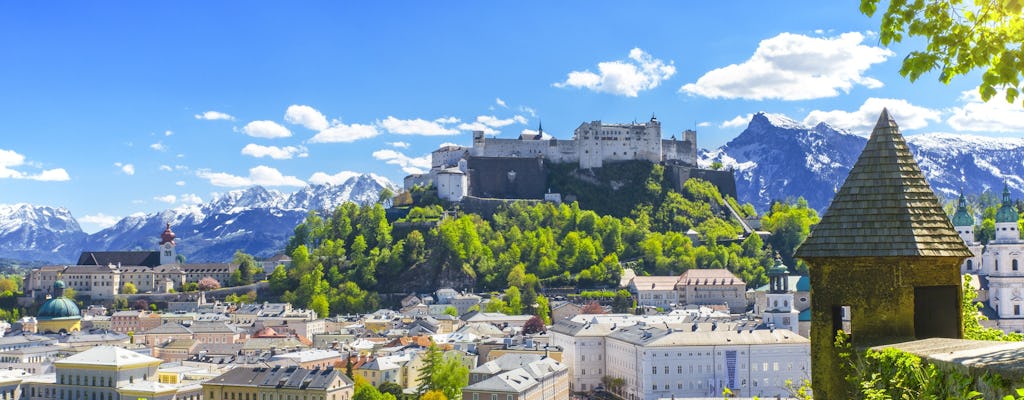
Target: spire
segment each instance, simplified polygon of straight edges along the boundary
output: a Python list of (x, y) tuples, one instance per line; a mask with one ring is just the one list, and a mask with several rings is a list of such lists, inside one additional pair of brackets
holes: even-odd
[(161, 240), (159, 244), (162, 245), (168, 243), (174, 244), (175, 234), (171, 231), (170, 224), (167, 222), (165, 230), (160, 236)]
[(965, 197), (962, 189), (961, 189), (956, 210), (952, 219), (953, 227), (973, 227), (975, 221), (968, 211)]
[(1017, 223), (1019, 218), (1018, 211), (1014, 205), (1010, 197), (1010, 192), (1007, 184), (1004, 180), (1004, 187), (1002, 195), (1002, 204), (996, 214), (995, 223)]
[(954, 228), (916, 162), (896, 123), (884, 108), (864, 149), (820, 222), (797, 251), (797, 258), (896, 256), (948, 256), (964, 257), (972, 255)]

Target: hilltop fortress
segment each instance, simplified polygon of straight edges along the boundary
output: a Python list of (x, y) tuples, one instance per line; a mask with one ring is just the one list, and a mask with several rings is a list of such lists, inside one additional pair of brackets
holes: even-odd
[(418, 185), (436, 187), (440, 198), (451, 201), (461, 201), (465, 197), (517, 199), (537, 199), (550, 198), (546, 181), (545, 163), (575, 163), (582, 169), (602, 168), (609, 163), (637, 160), (663, 164), (674, 167), (666, 170), (679, 184), (691, 177), (700, 177), (716, 183), (724, 193), (735, 197), (735, 186), (731, 172), (702, 170), (697, 167), (696, 132), (692, 130), (683, 131), (680, 138), (663, 139), (660, 122), (654, 117), (643, 123), (619, 124), (607, 124), (600, 121), (585, 122), (575, 129), (572, 139), (559, 140), (543, 132), (541, 127), (536, 134), (524, 133), (515, 139), (488, 138), (482, 131), (473, 131), (473, 147), (457, 146), (444, 146), (431, 153), (431, 169), (429, 173), (409, 175), (403, 180), (406, 190)]

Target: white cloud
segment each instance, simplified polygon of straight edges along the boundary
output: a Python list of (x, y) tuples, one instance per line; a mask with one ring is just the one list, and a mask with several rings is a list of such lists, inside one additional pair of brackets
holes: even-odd
[(239, 176), (221, 172), (214, 172), (207, 170), (200, 170), (196, 172), (197, 177), (208, 180), (213, 186), (228, 187), (243, 187), (256, 185), (267, 186), (293, 186), (298, 187), (305, 186), (305, 182), (293, 176), (286, 176), (276, 169), (266, 166), (260, 165), (249, 170), (248, 176)]
[(410, 147), (410, 143), (401, 141), (398, 141), (394, 142), (387, 142), (386, 144), (393, 147), (397, 148), (401, 148), (405, 149)]
[(458, 118), (454, 117), (443, 117), (441, 118), (435, 119), (434, 122), (441, 124), (452, 124), (457, 123), (462, 121)]
[(488, 135), (496, 135), (500, 132), (490, 127), (483, 123), (479, 122), (475, 122), (471, 123), (463, 123), (457, 126), (460, 130), (477, 131), (482, 131)]
[(279, 138), (290, 137), (292, 134), (287, 128), (275, 122), (267, 120), (251, 121), (242, 128), (242, 132), (248, 136), (262, 138)]
[(847, 93), (856, 85), (872, 88), (883, 87), (882, 82), (863, 75), (872, 65), (883, 62), (895, 53), (885, 48), (862, 45), (865, 36), (858, 32), (848, 32), (832, 38), (821, 38), (789, 33), (783, 33), (771, 38), (761, 41), (753, 56), (742, 64), (734, 64), (713, 70), (705, 74), (695, 82), (683, 85), (679, 91), (710, 98), (743, 99), (762, 100), (766, 99), (803, 100), (838, 96), (840, 91)]
[(222, 112), (214, 111), (206, 111), (205, 113), (193, 115), (196, 119), (205, 120), (234, 120), (235, 118), (228, 114)]
[(164, 133), (165, 136), (172, 136), (174, 132), (170, 130), (166, 130)]
[(295, 157), (303, 158), (308, 156), (307, 148), (301, 146), (297, 147), (293, 146), (286, 146), (282, 147), (272, 146), (265, 146), (249, 143), (241, 150), (241, 154), (258, 158), (267, 157), (280, 160), (291, 159)]
[[(518, 121), (514, 118), (500, 119), (494, 116), (481, 115), (476, 118), (476, 122), (478, 122), (490, 127), (498, 128), (510, 125)], [(524, 122), (520, 122), (525, 124), (525, 119)]]
[(173, 170), (171, 166), (167, 165), (160, 165), (159, 168), (160, 171), (170, 172)]
[(125, 174), (131, 176), (135, 174), (135, 169), (133, 165), (129, 163), (129, 164), (118, 162), (114, 162), (114, 166), (118, 167)]
[(656, 59), (639, 48), (633, 48), (629, 54), (629, 60), (623, 60), (602, 62), (598, 64), (599, 74), (588, 70), (582, 71), (571, 71), (564, 82), (557, 82), (552, 85), (560, 88), (569, 87), (586, 88), (596, 92), (602, 92), (630, 97), (637, 97), (639, 92), (656, 88), (663, 80), (667, 80), (675, 74), (676, 69), (671, 61), (667, 64), (660, 59)]
[(738, 115), (732, 119), (723, 122), (718, 126), (721, 128), (733, 128), (746, 126), (752, 118), (754, 114), (748, 114), (744, 115)]
[(398, 119), (392, 116), (389, 116), (382, 121), (378, 121), (377, 124), (389, 132), (395, 134), (410, 135), (440, 136), (445, 135), (455, 135), (459, 133), (459, 130), (446, 127), (439, 122), (420, 119), (404, 120)]
[(495, 101), (496, 104), (504, 108), (508, 108), (508, 107), (505, 101), (500, 98), (496, 98)]
[(92, 224), (97, 226), (102, 229), (115, 225), (121, 218), (119, 217), (106, 215), (102, 213), (98, 213), (91, 215), (86, 215), (79, 218), (78, 217), (78, 221), (82, 223)]
[(697, 124), (698, 127), (708, 127), (712, 125), (711, 122), (705, 121)]
[(963, 106), (952, 109), (952, 115), (947, 119), (947, 123), (951, 128), (961, 131), (984, 132), (1017, 132), (1024, 131), (1024, 107), (1022, 107), (1022, 98), (1018, 97), (1015, 103), (1008, 103), (1005, 99), (1005, 90), (1001, 90), (987, 102), (982, 101), (977, 88), (962, 92), (960, 100), (964, 102)]
[(531, 117), (536, 117), (537, 115), (536, 110), (530, 107), (524, 106), (520, 106), (519, 109), (520, 111), (525, 113), (530, 114)]
[(450, 146), (461, 146), (459, 145), (454, 143), (448, 142), (444, 142), (439, 145), (438, 148), (442, 148)]
[(66, 170), (62, 168), (53, 169), (45, 170), (40, 173), (36, 175), (30, 175), (25, 178), (27, 179), (42, 181), (69, 181), (70, 177)]
[(170, 204), (173, 204), (178, 201), (176, 196), (171, 194), (167, 194), (169, 195), (157, 196), (152, 199), (162, 202)]
[(175, 184), (176, 185), (180, 187), (186, 185), (186, 182), (184, 181), (176, 181)]
[(11, 167), (18, 167), (35, 165), (35, 163), (26, 163), (26, 158), (22, 155), (12, 150), (0, 149), (0, 179), (6, 178), (15, 179), (24, 179), (40, 181), (69, 181), (70, 177), (66, 170), (62, 168), (49, 169), (33, 175)]
[(167, 150), (167, 147), (161, 142), (156, 142), (158, 143), (154, 143), (149, 146), (150, 148), (156, 151), (160, 151), (162, 152)]
[(399, 165), (406, 174), (420, 174), (430, 169), (431, 160), (429, 154), (419, 157), (410, 157), (400, 152), (388, 149), (373, 152), (372, 156), (376, 159), (384, 161), (388, 164)]
[(813, 126), (820, 122), (825, 122), (835, 128), (844, 129), (854, 133), (866, 136), (871, 132), (877, 122), (879, 114), (883, 108), (887, 108), (902, 130), (909, 130), (919, 129), (927, 127), (930, 121), (935, 122), (941, 122), (941, 111), (914, 105), (903, 99), (875, 98), (868, 98), (857, 110), (849, 112), (842, 110), (823, 111), (819, 110), (813, 110), (803, 119), (803, 123), (809, 126)]
[(328, 120), (321, 112), (312, 107), (304, 105), (292, 105), (287, 108), (284, 118), (286, 122), (293, 124), (301, 125), (311, 130), (317, 131), (321, 131), (329, 127)]
[(179, 199), (180, 202), (184, 204), (199, 204), (203, 203), (202, 199), (198, 195), (189, 193), (190, 194), (182, 194)]
[(321, 184), (340, 185), (352, 178), (361, 175), (360, 173), (352, 171), (343, 171), (332, 175), (322, 172), (315, 172), (309, 179), (310, 184)]
[(375, 126), (371, 125), (354, 124), (350, 125), (339, 123), (319, 132), (310, 139), (310, 143), (346, 143), (353, 142), (358, 140), (371, 138), (380, 135)]

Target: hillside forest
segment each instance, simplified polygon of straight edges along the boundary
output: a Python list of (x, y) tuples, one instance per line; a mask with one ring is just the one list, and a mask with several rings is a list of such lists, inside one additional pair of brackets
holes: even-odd
[(516, 202), (501, 208), (489, 218), (462, 212), (446, 213), (439, 204), (414, 206), (405, 217), (389, 223), (382, 205), (360, 207), (346, 203), (327, 215), (311, 213), (296, 228), (286, 250), (294, 262), (290, 270), (279, 266), (269, 277), (271, 294), (296, 306), (313, 308), (320, 316), (371, 311), (381, 306), (381, 293), (428, 293), (445, 286), (475, 292), (504, 292), (506, 296), (497, 311), (524, 311), (547, 301), (540, 294), (542, 288), (569, 287), (584, 289), (617, 288), (624, 268), (631, 268), (639, 275), (678, 275), (691, 268), (727, 268), (753, 288), (767, 283), (766, 269), (774, 263), (777, 251), (794, 272), (804, 272), (803, 265), (792, 261), (793, 251), (818, 220), (817, 213), (802, 200), (774, 205), (762, 218), (762, 228), (772, 232), (766, 244), (758, 234), (741, 239), (742, 230), (738, 222), (728, 217), (722, 206), (726, 201), (746, 217), (755, 217), (753, 206), (737, 204), (733, 198), (724, 198), (712, 184), (692, 178), (678, 192), (667, 187), (662, 166), (651, 165), (632, 181), (637, 188), (627, 199), (632, 206), (628, 216), (618, 217), (580, 208), (580, 204), (607, 195), (598, 188), (577, 188), (578, 201), (570, 204)]

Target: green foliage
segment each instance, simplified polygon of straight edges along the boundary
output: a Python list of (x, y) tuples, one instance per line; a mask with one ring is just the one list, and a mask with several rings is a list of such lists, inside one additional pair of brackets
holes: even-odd
[(401, 398), (403, 395), (403, 387), (395, 382), (386, 381), (377, 386), (377, 388), (381, 393), (385, 393), (390, 394), (396, 398)]
[(457, 308), (453, 306), (447, 306), (444, 311), (444, 313), (453, 317), (459, 317)]
[(22, 310), (15, 308), (10, 309), (0, 309), (0, 320), (6, 321), (12, 323), (17, 321), (21, 318)]
[(7, 274), (3, 275), (0, 275), (0, 298), (9, 298), (18, 296), (22, 294), (23, 278), (21, 274)]
[[(924, 49), (913, 51), (904, 58), (900, 74), (914, 81), (926, 73), (937, 70), (939, 81), (948, 84), (953, 77), (967, 74), (979, 68), (984, 70), (978, 89), (981, 99), (987, 101), (997, 93), (997, 89), (1005, 88), (1005, 101), (1014, 103), (1024, 88), (1021, 81), (1024, 57), (1024, 2), (1017, 0), (985, 1), (965, 2), (961, 0), (942, 0), (918, 1), (894, 0), (889, 2), (881, 20), (880, 37), (882, 44), (887, 45), (916, 37), (924, 39)], [(880, 0), (861, 0), (860, 11), (869, 16), (875, 15)]]
[(367, 384), (363, 385), (358, 385), (355, 390), (352, 399), (355, 400), (396, 400), (396, 397), (390, 393), (383, 393), (371, 385)]
[(468, 384), (469, 369), (461, 364), (456, 357), (444, 357), (444, 353), (436, 345), (432, 344), (424, 353), (424, 363), (420, 370), (420, 380), (418, 381), (417, 392), (422, 396), (430, 391), (435, 390), (441, 391), (448, 399), (459, 400), (462, 394), (462, 388)]
[(538, 317), (545, 324), (551, 324), (550, 312), (549, 303), (548, 299), (544, 295), (539, 295), (536, 299), (537, 306), (534, 311), (534, 315)]
[(1017, 333), (1004, 333), (1001, 329), (983, 327), (981, 321), (988, 320), (980, 311), (982, 304), (976, 301), (977, 293), (971, 284), (972, 279), (970, 275), (963, 275), (963, 295), (961, 303), (964, 332), (964, 339), (979, 340), (1010, 341), (1020, 341), (1024, 340), (1024, 335)]
[(256, 291), (252, 290), (242, 295), (230, 294), (225, 297), (225, 301), (231, 303), (240, 304), (244, 304), (255, 303), (257, 296)]
[(253, 283), (254, 277), (259, 271), (260, 268), (256, 262), (254, 257), (238, 249), (233, 256), (232, 262), (238, 264), (238, 274), (237, 279), (233, 273), (232, 280), (232, 286), (236, 286), (247, 285)]
[(132, 294), (136, 294), (138, 291), (136, 287), (133, 283), (129, 282), (127, 282), (122, 285), (120, 292), (123, 294), (129, 295)]
[(198, 289), (198, 283), (194, 282), (187, 282), (182, 285), (182, 289), (180, 289), (184, 292), (190, 292), (197, 291)]
[(801, 197), (794, 204), (787, 202), (775, 202), (768, 213), (762, 217), (762, 228), (772, 233), (768, 241), (771, 248), (781, 254), (784, 264), (795, 267), (796, 261), (793, 257), (795, 250), (806, 238), (810, 233), (811, 226), (818, 223), (820, 219), (816, 211), (808, 206), (807, 201)]

